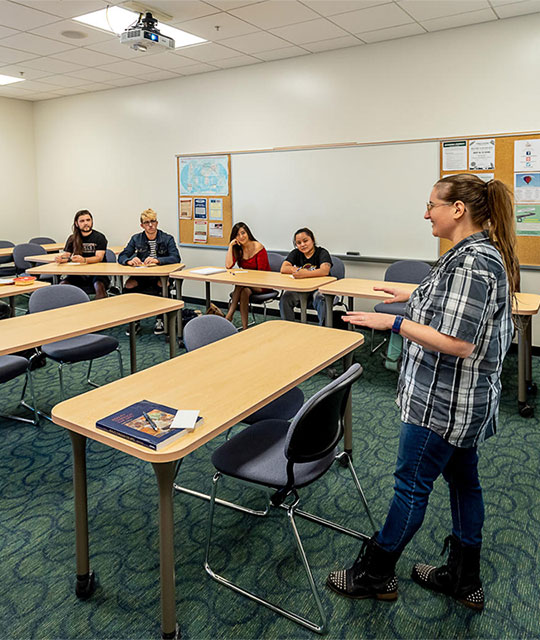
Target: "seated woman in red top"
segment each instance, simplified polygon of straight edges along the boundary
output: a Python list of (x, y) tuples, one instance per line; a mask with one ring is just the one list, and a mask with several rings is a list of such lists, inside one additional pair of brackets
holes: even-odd
[[(225, 263), (226, 268), (231, 269), (236, 263), (241, 268), (245, 269), (271, 271), (266, 250), (262, 244), (255, 239), (248, 226), (243, 221), (234, 225), (231, 231), (230, 240)], [(242, 328), (246, 329), (248, 325), (249, 298), (254, 293), (262, 293), (267, 290), (254, 287), (236, 286), (233, 291), (229, 308), (226, 317), (231, 322), (238, 305), (240, 305)]]

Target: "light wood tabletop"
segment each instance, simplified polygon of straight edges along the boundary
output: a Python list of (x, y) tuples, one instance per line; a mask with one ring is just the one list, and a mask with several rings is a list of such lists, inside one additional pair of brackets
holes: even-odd
[[(64, 245), (63, 243), (54, 243), (50, 244), (46, 244), (40, 245), (48, 252), (57, 252), (63, 249)], [(12, 256), (13, 251), (13, 247), (7, 247), (5, 248), (0, 248), (0, 257), (8, 257)]]
[(30, 284), (22, 285), (13, 285), (15, 284), (6, 285), (0, 284), (0, 298), (6, 297), (10, 297), (23, 294), (32, 292), (36, 290), (50, 285), (50, 283), (36, 280)]
[[(62, 251), (58, 252), (52, 253), (33, 255), (25, 256), (24, 259), (29, 262), (40, 263), (55, 263), (56, 257), (62, 254)], [(123, 246), (110, 246), (106, 248), (112, 250), (117, 256), (123, 250)]]
[(27, 270), (27, 273), (34, 275), (39, 275), (43, 274), (59, 276), (66, 275), (118, 276), (154, 276), (159, 277), (168, 276), (178, 269), (183, 269), (184, 263), (177, 263), (166, 265), (157, 265), (150, 267), (136, 267), (114, 263), (109, 263), (101, 262), (90, 264), (64, 263), (60, 264), (54, 263), (41, 265)]
[[(56, 405), (52, 412), (53, 422), (141, 459), (153, 462), (167, 462), (181, 458), (260, 408), (362, 344), (362, 334), (282, 321), (270, 321), (186, 354)], [(204, 420), (203, 425), (160, 451), (154, 451), (97, 429), (95, 425), (97, 420), (142, 399), (153, 401), (175, 408), (198, 409)], [(231, 373), (232, 362), (236, 371), (242, 371), (241, 381)], [(293, 357), (293, 353), (301, 353), (302, 357)], [(209, 383), (213, 392), (207, 392)]]
[[(184, 306), (182, 301), (172, 300), (157, 296), (133, 293), (125, 295), (101, 299), (6, 319), (0, 321), (0, 355), (3, 355), (77, 336), (100, 331), (111, 327), (129, 323), (133, 325), (137, 320), (164, 313), (171, 314), (175, 313)], [(172, 330), (170, 340), (171, 358), (176, 354), (176, 323), (172, 322), (174, 329), (174, 336)], [(134, 348), (135, 332), (131, 330), (131, 339), (132, 372), (136, 369)]]

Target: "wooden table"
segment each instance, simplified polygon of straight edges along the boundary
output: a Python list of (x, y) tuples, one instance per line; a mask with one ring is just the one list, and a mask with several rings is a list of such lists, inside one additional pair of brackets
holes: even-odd
[[(36, 263), (54, 263), (57, 257), (64, 252), (60, 251), (59, 252), (43, 254), (25, 256), (24, 259), (29, 262)], [(107, 248), (113, 251), (117, 255), (122, 251), (124, 247), (120, 246), (111, 246)]]
[[(88, 597), (94, 589), (94, 579), (89, 560), (86, 469), (86, 439), (91, 438), (142, 460), (152, 463), (159, 488), (159, 510), (162, 637), (177, 638), (174, 557), (173, 481), (177, 461), (338, 359), (349, 354), (364, 341), (361, 334), (290, 322), (272, 321), (257, 326), (120, 380), (61, 403), (52, 409), (53, 422), (69, 429), (72, 442), (74, 461), (74, 504), (75, 508), (77, 596)], [(95, 421), (144, 398), (172, 407), (198, 408), (205, 421), (200, 427), (160, 451), (154, 451), (95, 428)], [(243, 374), (240, 386), (237, 378), (231, 375), (231, 361)], [(219, 381), (208, 394), (208, 381)], [(351, 431), (350, 406), (346, 418)], [(292, 353), (302, 353), (302, 358), (291, 357)]]
[[(532, 380), (532, 316), (537, 314), (540, 309), (540, 294), (517, 293), (513, 308), (518, 334), (518, 412), (524, 417), (531, 417), (535, 414), (533, 407), (528, 404), (527, 399), (528, 395), (537, 393), (537, 386)], [(349, 296), (349, 309), (353, 309), (353, 298), (368, 298), (382, 301), (392, 296), (380, 291), (374, 291), (372, 287), (391, 286), (408, 289), (412, 293), (418, 284), (398, 283), (374, 280), (346, 278), (324, 286), (318, 291), (325, 296), (327, 311), (326, 321), (328, 326), (332, 326), (332, 314), (327, 312), (334, 296)], [(348, 329), (354, 329), (353, 325), (349, 325)]]
[(11, 315), (14, 316), (15, 312), (14, 300), (15, 296), (24, 294), (25, 293), (29, 293), (46, 286), (50, 286), (50, 283), (37, 280), (29, 284), (23, 286), (15, 285), (0, 285), (0, 298), (8, 297), (11, 310)]
[(194, 280), (206, 283), (206, 306), (208, 307), (211, 301), (210, 288), (211, 283), (227, 284), (233, 287), (237, 285), (278, 290), (293, 291), (299, 293), (301, 304), (301, 322), (305, 324), (307, 317), (307, 302), (310, 295), (321, 287), (336, 280), (332, 276), (324, 277), (295, 279), (290, 275), (269, 271), (247, 270), (228, 270), (223, 272), (207, 275), (195, 272), (199, 269), (214, 267), (197, 267), (193, 269), (178, 271), (170, 276), (180, 280), (177, 289), (177, 297), (181, 297), (181, 285), (184, 280)]
[[(48, 252), (57, 252), (63, 249), (65, 243), (53, 243), (51, 244), (46, 244), (40, 245)], [(8, 247), (4, 248), (0, 248), (0, 257), (11, 257), (13, 252), (13, 247)]]
[[(134, 293), (127, 295), (101, 299), (2, 320), (0, 334), (0, 355), (7, 354), (102, 330), (124, 324), (130, 323), (130, 345), (131, 373), (136, 371), (136, 342), (135, 322), (141, 319), (164, 313), (171, 317), (169, 343), (171, 359), (176, 355), (176, 325), (174, 321), (177, 311), (184, 306), (182, 301), (165, 299), (155, 296)], [(40, 285), (47, 286), (46, 282)]]

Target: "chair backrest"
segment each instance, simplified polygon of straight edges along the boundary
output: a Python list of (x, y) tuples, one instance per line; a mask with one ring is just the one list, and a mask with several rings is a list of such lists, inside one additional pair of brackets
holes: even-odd
[(89, 301), (88, 295), (81, 288), (71, 285), (53, 285), (36, 290), (31, 294), (28, 305), (29, 313), (39, 312)]
[(385, 273), (385, 281), (419, 284), (424, 279), (431, 269), (430, 265), (426, 262), (414, 260), (401, 260), (394, 263), (388, 267)]
[(227, 319), (217, 315), (203, 315), (189, 321), (184, 328), (183, 339), (187, 351), (191, 351), (229, 336), (237, 333), (236, 327)]
[(106, 249), (104, 258), (104, 262), (109, 263), (116, 263), (117, 261), (117, 257), (115, 253), (110, 249)]
[(285, 444), (285, 455), (290, 462), (297, 463), (311, 462), (323, 458), (333, 450), (343, 435), (343, 419), (352, 384), (359, 378), (363, 370), (360, 364), (355, 363), (344, 373), (310, 398), (301, 408), (293, 419), (289, 428)]
[(49, 237), (33, 237), (35, 238), (31, 238), (28, 242), (34, 244), (41, 244), (39, 245), (46, 244), (53, 244), (57, 241)]
[(31, 267), (33, 264), (23, 259), (25, 256), (45, 254), (48, 252), (39, 244), (28, 243), (24, 243), (15, 246), (13, 250), (13, 259), (17, 272), (22, 272)]
[(285, 258), (279, 254), (270, 252), (268, 254), (268, 258), (270, 266), (270, 270), (273, 272), (280, 272), (281, 266)]
[[(10, 241), (0, 240), (0, 248), (4, 248), (15, 247), (14, 243)], [(2, 256), (4, 257), (0, 257), (0, 264), (3, 264), (12, 262), (12, 257), (10, 256)]]
[(342, 260), (338, 257), (331, 255), (332, 262), (332, 266), (329, 275), (338, 279), (343, 279), (345, 276), (345, 266)]

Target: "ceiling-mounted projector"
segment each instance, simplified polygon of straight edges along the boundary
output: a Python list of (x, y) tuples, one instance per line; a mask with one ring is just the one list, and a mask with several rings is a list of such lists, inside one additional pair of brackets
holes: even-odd
[(127, 44), (133, 49), (139, 51), (146, 51), (150, 48), (159, 46), (165, 49), (175, 50), (175, 43), (173, 39), (160, 33), (157, 27), (158, 21), (154, 18), (150, 12), (146, 12), (144, 16), (140, 14), (138, 21), (133, 25), (127, 28), (120, 36), (120, 43)]

